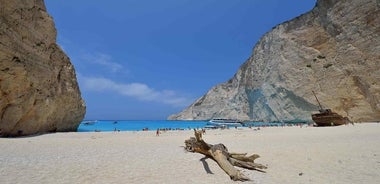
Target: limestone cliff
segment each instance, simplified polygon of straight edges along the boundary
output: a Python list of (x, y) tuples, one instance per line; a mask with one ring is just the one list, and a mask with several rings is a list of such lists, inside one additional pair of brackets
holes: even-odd
[(0, 0), (0, 136), (14, 136), (27, 135), (39, 133), (61, 131), (76, 131), (77, 128), (85, 113), (85, 107), (84, 102), (81, 97), (74, 69), (68, 58), (56, 43), (56, 30), (52, 18), (48, 15), (43, 0)]
[(374, 0), (318, 0), (314, 9), (294, 19), (277, 26), (261, 38), (254, 48), (251, 56), (241, 67), (232, 79), (211, 89), (207, 94), (197, 100), (189, 107), (180, 113), (169, 117), (169, 119), (187, 119), (236, 118), (246, 120), (274, 121), (283, 120), (311, 120), (310, 114), (318, 109), (317, 103), (312, 93), (313, 89), (316, 93), (323, 106), (331, 109), (355, 121), (380, 121), (380, 1)]

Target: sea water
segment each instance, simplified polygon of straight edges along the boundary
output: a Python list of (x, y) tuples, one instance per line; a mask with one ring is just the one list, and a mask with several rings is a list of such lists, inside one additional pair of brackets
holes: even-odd
[(182, 130), (187, 129), (202, 128), (206, 126), (207, 122), (205, 121), (180, 121), (158, 120), (86, 120), (82, 122), (78, 128), (78, 132), (83, 132), (106, 131), (128, 131), (151, 130), (164, 129), (173, 130)]
[[(209, 121), (186, 121), (164, 120), (86, 120), (82, 121), (77, 131), (80, 132), (108, 131), (129, 131), (152, 130), (163, 129), (172, 130), (179, 130), (205, 128)], [(279, 123), (271, 122), (272, 123), (264, 122), (247, 122), (243, 125), (247, 127), (274, 126), (283, 126), (283, 123)]]

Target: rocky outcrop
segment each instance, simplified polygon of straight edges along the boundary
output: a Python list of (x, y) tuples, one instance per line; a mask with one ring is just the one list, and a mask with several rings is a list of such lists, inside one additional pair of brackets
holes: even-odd
[(80, 94), (74, 69), (68, 58), (56, 43), (56, 30), (52, 18), (48, 15), (43, 0), (0, 0), (0, 136), (16, 136), (59, 131), (76, 131), (77, 128), (85, 113), (85, 106)]
[(380, 1), (374, 0), (349, 0), (345, 1), (333, 0), (318, 0), (313, 10), (292, 20), (279, 25), (263, 36), (253, 49), (252, 56), (243, 64), (234, 77), (227, 82), (212, 88), (207, 94), (200, 98), (185, 110), (178, 114), (170, 116), (169, 119), (198, 120), (216, 118), (236, 118), (245, 120), (264, 121), (293, 120), (311, 120), (310, 114), (318, 109), (317, 103), (312, 93), (314, 90), (323, 106), (331, 109), (355, 121), (380, 121)]

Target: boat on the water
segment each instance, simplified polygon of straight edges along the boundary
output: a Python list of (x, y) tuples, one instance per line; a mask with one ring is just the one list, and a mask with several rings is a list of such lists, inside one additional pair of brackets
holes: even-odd
[(337, 113), (334, 112), (330, 109), (323, 109), (317, 97), (314, 92), (315, 91), (312, 91), (319, 105), (320, 109), (319, 108), (319, 113), (313, 114), (312, 115), (312, 119), (316, 124), (318, 126), (337, 126), (349, 123), (350, 122), (348, 118), (342, 116)]
[(242, 126), (243, 124), (244, 123), (236, 119), (228, 119), (216, 118), (218, 119), (213, 119), (209, 120), (208, 124), (210, 125), (229, 126)]
[(86, 125), (93, 125), (98, 121), (94, 120), (96, 121), (87, 121), (82, 124)]

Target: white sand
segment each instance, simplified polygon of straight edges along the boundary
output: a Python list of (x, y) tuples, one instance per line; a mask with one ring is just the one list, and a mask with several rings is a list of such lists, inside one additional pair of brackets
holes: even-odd
[[(18, 183), (125, 183), (241, 183), (231, 181), (213, 160), (207, 159), (205, 165), (199, 160), (204, 157), (197, 153), (187, 153), (183, 151), (184, 140), (194, 135), (192, 131), (174, 131), (162, 133), (159, 137), (155, 137), (155, 132), (142, 132), (60, 133), (24, 138), (0, 138), (0, 184)], [(212, 144), (224, 143), (231, 152), (241, 152), (256, 153), (262, 156), (256, 162), (268, 165), (267, 173), (247, 170), (242, 171), (253, 180), (245, 183), (282, 184), (303, 184), (307, 183), (324, 184), (338, 183), (375, 184), (380, 183), (380, 123), (369, 123), (346, 126), (317, 128), (313, 127), (302, 128), (296, 127), (274, 128), (262, 128), (258, 132), (251, 129), (209, 130), (204, 137), (205, 141)], [(208, 173), (208, 168), (212, 173)]]

